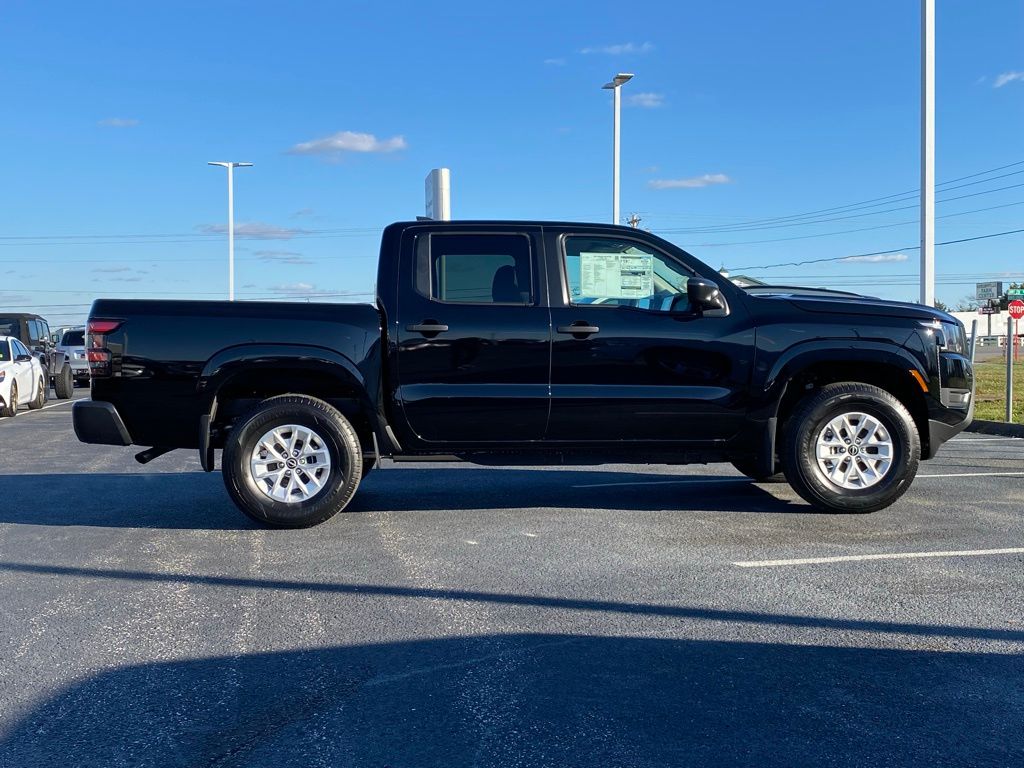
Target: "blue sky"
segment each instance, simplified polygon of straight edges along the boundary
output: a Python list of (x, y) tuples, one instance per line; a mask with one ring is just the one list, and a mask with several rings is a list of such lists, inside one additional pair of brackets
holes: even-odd
[[(251, 161), (236, 177), (238, 296), (331, 299), (373, 290), (379, 230), (384, 224), (423, 213), (423, 178), (432, 166), (452, 168), (454, 217), (607, 220), (610, 214), (611, 102), (600, 86), (619, 70), (637, 74), (623, 90), (622, 209), (715, 267), (723, 265), (775, 281), (844, 286), (892, 298), (917, 298), (915, 198), (897, 195), (918, 188), (919, 14), (917, 2), (636, 2), (402, 3), (336, 2), (48, 2), (5, 0), (0, 6), (0, 97), (3, 103), (0, 226), (0, 307), (38, 310), (54, 323), (80, 320), (96, 296), (220, 298), (226, 295), (225, 178), (208, 160)], [(938, 198), (984, 193), (938, 205), (937, 241), (959, 239), (1024, 227), (1024, 185), (1024, 168), (1024, 4), (1017, 0), (937, 0), (937, 175), (940, 182), (998, 169)], [(938, 248), (938, 296), (950, 303), (973, 291), (975, 277), (1024, 275), (1024, 234)], [(893, 250), (885, 259), (778, 268), (765, 265)], [(892, 204), (840, 208), (893, 194)], [(831, 215), (763, 222), (835, 207)]]

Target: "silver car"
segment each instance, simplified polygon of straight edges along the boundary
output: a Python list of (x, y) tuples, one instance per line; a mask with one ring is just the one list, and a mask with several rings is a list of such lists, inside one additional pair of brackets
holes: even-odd
[(57, 347), (57, 351), (66, 355), (71, 367), (75, 384), (88, 385), (90, 378), (90, 371), (85, 348), (85, 327), (80, 327), (68, 330), (64, 332)]

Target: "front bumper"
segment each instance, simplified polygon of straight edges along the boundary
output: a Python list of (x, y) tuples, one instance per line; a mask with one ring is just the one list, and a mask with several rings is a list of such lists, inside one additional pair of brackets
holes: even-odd
[(74, 431), (78, 439), (83, 443), (126, 446), (132, 444), (132, 439), (120, 415), (112, 404), (106, 402), (90, 400), (81, 400), (74, 403), (72, 410)]

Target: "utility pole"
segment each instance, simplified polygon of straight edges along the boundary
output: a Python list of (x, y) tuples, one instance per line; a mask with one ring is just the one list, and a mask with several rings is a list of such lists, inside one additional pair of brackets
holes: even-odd
[(637, 213), (633, 213), (630, 217), (627, 222), (633, 229), (638, 229), (641, 221), (641, 217)]
[(233, 188), (233, 169), (237, 167), (251, 167), (254, 163), (244, 162), (234, 162), (212, 161), (207, 164), (227, 168), (228, 198), (228, 234), (229, 256), (229, 301), (234, 301), (234, 233)]
[(935, 25), (935, 0), (921, 0), (921, 172), (920, 211), (920, 304), (934, 306), (935, 274), (934, 249), (935, 167), (935, 66), (934, 47)]

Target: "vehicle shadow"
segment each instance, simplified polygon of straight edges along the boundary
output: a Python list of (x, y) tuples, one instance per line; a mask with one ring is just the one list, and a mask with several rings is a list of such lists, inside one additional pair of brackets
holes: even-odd
[(527, 766), (620, 766), (1019, 765), (1024, 756), (1022, 656), (1014, 654), (949, 652), (557, 634), (528, 634), (433, 639), (229, 656), (111, 668), (74, 683), (41, 702), (0, 714), (0, 765), (33, 768), (45, 766), (191, 765)]
[(84, 526), (173, 529), (245, 530), (258, 527), (236, 509), (227, 496), (219, 475), (196, 472), (180, 473), (131, 473), (12, 475), (0, 477), (5, 503), (0, 506), (0, 523), (58, 526)]
[(740, 476), (652, 474), (591, 469), (569, 469), (475, 468), (471, 470), (430, 468), (386, 469), (372, 473), (366, 478), (346, 512), (472, 510), (518, 508), (612, 509), (630, 511), (703, 511), (777, 513), (814, 512), (809, 506), (780, 499), (770, 493), (767, 488)]
[[(471, 469), (432, 468), (424, 469), (377, 470), (366, 478), (346, 512), (489, 510), (510, 508), (590, 508), (632, 511), (714, 511), (768, 513), (812, 513), (808, 506), (778, 499), (762, 487), (740, 477), (663, 475), (571, 469), (548, 470), (475, 468)], [(230, 502), (218, 473), (160, 473), (13, 475), (1, 477), (6, 503), (0, 506), (0, 523), (184, 529), (247, 529), (255, 527)]]

